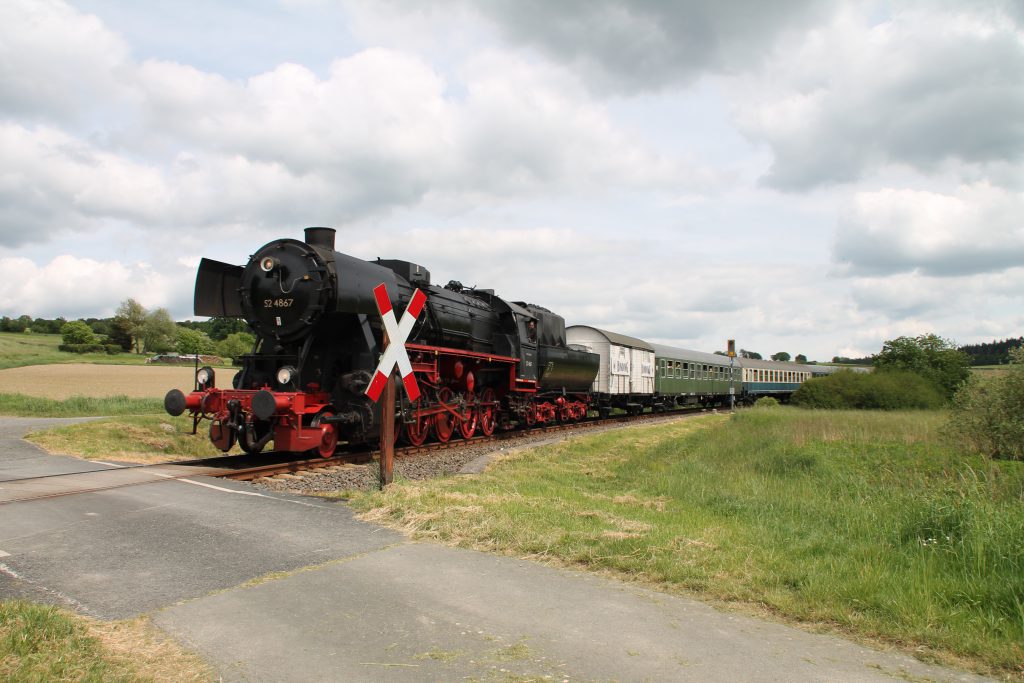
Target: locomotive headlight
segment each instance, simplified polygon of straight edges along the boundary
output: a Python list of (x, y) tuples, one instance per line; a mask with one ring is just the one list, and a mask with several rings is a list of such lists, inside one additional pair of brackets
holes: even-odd
[(278, 263), (276, 259), (271, 256), (264, 256), (260, 261), (260, 267), (264, 272), (269, 273), (273, 271), (277, 267)]
[(277, 371), (276, 378), (279, 385), (284, 386), (291, 384), (298, 374), (296, 369), (291, 366), (283, 366)]
[(215, 377), (214, 370), (208, 366), (204, 366), (197, 371), (196, 376), (196, 383), (200, 389), (208, 389), (214, 387)]

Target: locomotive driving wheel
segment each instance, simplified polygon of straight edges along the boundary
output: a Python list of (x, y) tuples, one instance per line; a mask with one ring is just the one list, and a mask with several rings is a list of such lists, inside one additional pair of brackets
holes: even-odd
[(412, 446), (421, 446), (426, 440), (429, 434), (430, 426), (430, 418), (420, 415), (420, 411), (422, 399), (420, 399), (410, 405), (410, 410), (413, 420), (405, 425), (405, 437)]
[(471, 391), (466, 393), (465, 397), (466, 411), (465, 409), (466, 418), (459, 421), (458, 427), (462, 438), (468, 440), (473, 436), (477, 428), (479, 419), (479, 413), (475, 395)]
[(495, 431), (497, 424), (497, 413), (495, 405), (495, 394), (492, 388), (486, 388), (482, 393), (476, 408), (479, 417), (478, 421), (481, 431), (484, 436), (491, 436)]
[(333, 455), (338, 443), (338, 436), (335, 424), (325, 421), (327, 417), (333, 417), (333, 412), (325, 409), (320, 412), (311, 422), (311, 426), (320, 430), (320, 443), (314, 448), (322, 458), (327, 458)]
[[(445, 443), (450, 440), (455, 428), (456, 417), (446, 409), (434, 416), (434, 430), (437, 437), (440, 442)], [(450, 404), (453, 395), (450, 389), (443, 387), (437, 393), (438, 403), (444, 406)]]
[(532, 427), (536, 425), (537, 421), (537, 413), (536, 409), (532, 404), (528, 404), (523, 415), (525, 422), (528, 427)]

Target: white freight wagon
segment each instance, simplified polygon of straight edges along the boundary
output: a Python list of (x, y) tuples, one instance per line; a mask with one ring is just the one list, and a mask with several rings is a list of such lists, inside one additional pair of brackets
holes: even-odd
[(566, 339), (567, 343), (599, 355), (600, 361), (598, 374), (590, 390), (599, 394), (622, 395), (651, 395), (654, 391), (655, 367), (655, 351), (650, 345), (642, 340), (584, 325), (574, 325), (566, 328)]

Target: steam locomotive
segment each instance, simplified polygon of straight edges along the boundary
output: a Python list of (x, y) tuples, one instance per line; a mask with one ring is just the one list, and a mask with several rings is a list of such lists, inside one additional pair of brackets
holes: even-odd
[(564, 318), (540, 306), (502, 299), (489, 289), (468, 288), (453, 280), (442, 288), (431, 283), (429, 270), (401, 259), (366, 261), (335, 251), (335, 230), (316, 226), (305, 230), (305, 240), (279, 239), (262, 246), (243, 267), (203, 258), (196, 278), (194, 314), (243, 318), (258, 337), (251, 354), (245, 355), (229, 389), (217, 387), (212, 367), (198, 370), (195, 390), (187, 395), (175, 388), (165, 396), (165, 410), (176, 417), (188, 410), (195, 420), (210, 419), (210, 440), (224, 452), (237, 442), (246, 453), (260, 453), (272, 439), (276, 451), (315, 451), (328, 458), (340, 443), (369, 444), (380, 439), (382, 409), (364, 395), (384, 346), (384, 331), (372, 290), (383, 283), (395, 314), (400, 316), (419, 289), (427, 300), (406, 345), (421, 395), (414, 403), (400, 393), (396, 400), (396, 435), (416, 446), (431, 438), (447, 442), (456, 432), (465, 438), (515, 424), (581, 420), (591, 407), (590, 390), (598, 371), (601, 356), (567, 345)]

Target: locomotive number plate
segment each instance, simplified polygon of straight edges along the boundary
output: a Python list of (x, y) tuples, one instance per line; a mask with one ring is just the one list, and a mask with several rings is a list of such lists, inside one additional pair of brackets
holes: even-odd
[(295, 300), (292, 298), (279, 298), (277, 299), (264, 299), (263, 304), (265, 308), (290, 308)]

